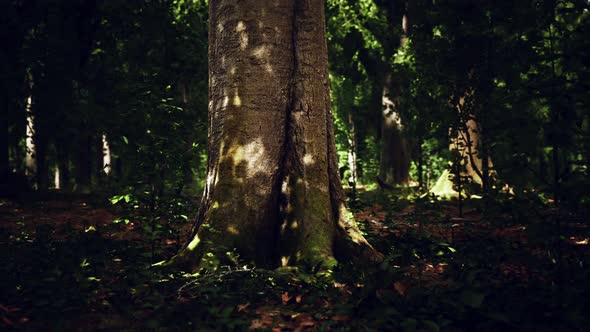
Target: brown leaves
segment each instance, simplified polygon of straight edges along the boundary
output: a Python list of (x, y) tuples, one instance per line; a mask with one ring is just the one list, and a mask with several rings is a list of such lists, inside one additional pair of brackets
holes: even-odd
[(250, 302), (249, 302), (245, 304), (241, 304), (237, 305), (236, 311), (239, 313), (240, 312), (244, 311), (250, 306)]
[(401, 281), (397, 281), (393, 283), (393, 287), (396, 292), (400, 295), (403, 296), (405, 296), (409, 288), (409, 284), (405, 282)]
[(11, 305), (6, 305), (0, 304), (0, 326), (9, 326), (15, 328), (19, 326), (28, 322), (29, 318), (24, 316), (23, 317), (21, 313), (19, 316), (21, 309)]
[(367, 208), (363, 211), (355, 214), (356, 220), (360, 222), (371, 222), (380, 223), (384, 222), (386, 217), (387, 213), (383, 211), (383, 206), (376, 204), (372, 206)]

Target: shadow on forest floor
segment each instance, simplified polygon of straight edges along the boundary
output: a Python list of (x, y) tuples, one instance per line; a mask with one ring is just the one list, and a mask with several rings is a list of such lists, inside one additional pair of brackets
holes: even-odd
[(584, 330), (590, 321), (584, 308), (590, 307), (589, 252), (590, 229), (582, 215), (530, 202), (507, 199), (484, 209), (481, 201), (467, 201), (461, 219), (454, 202), (399, 199), (401, 192), (361, 192), (351, 204), (357, 220), (368, 238), (387, 257), (383, 263), (368, 270), (342, 263), (331, 273), (293, 269), (270, 271), (237, 264), (233, 266), (216, 266), (194, 275), (149, 267), (155, 262), (169, 257), (178, 250), (180, 241), (190, 226), (186, 218), (172, 218), (168, 214), (96, 204), (87, 197), (48, 198), (24, 204), (5, 200), (0, 202), (0, 329), (105, 331), (110, 330), (144, 331), (227, 330), (312, 330), (489, 331), (493, 330), (542, 331)]

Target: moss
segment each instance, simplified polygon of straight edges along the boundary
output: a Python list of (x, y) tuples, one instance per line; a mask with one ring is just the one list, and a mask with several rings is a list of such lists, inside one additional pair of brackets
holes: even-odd
[(303, 211), (304, 219), (304, 227), (305, 238), (301, 244), (302, 261), (313, 264), (329, 264), (334, 258), (333, 254), (334, 222), (331, 212), (331, 203), (328, 194), (314, 188), (305, 192), (304, 203), (300, 208), (305, 210)]

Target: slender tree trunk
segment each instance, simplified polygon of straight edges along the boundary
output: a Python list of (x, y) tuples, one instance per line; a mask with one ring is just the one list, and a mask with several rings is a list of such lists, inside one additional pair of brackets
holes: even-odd
[(348, 114), (349, 131), (349, 135), (348, 139), (349, 143), (348, 160), (349, 169), (350, 175), (348, 179), (348, 185), (353, 189), (353, 193), (356, 189), (356, 185), (358, 177), (357, 170), (357, 144), (356, 129), (354, 121), (352, 114)]
[[(184, 149), (185, 154), (182, 159), (183, 165), (183, 181), (178, 191), (179, 195), (183, 190), (190, 189), (194, 182), (193, 167), (197, 165), (193, 165), (194, 161), (199, 159), (194, 157), (193, 153), (194, 149), (193, 148), (194, 136), (193, 128), (185, 124), (190, 123), (189, 121), (185, 122), (183, 137)], [(190, 92), (188, 84), (184, 78), (179, 83), (180, 92), (182, 99), (183, 110), (188, 119), (188, 115), (191, 111), (190, 106)]]
[(59, 165), (55, 165), (54, 168), (53, 173), (54, 177), (53, 182), (54, 189), (58, 190), (62, 189), (61, 186), (61, 179)]
[(28, 95), (26, 102), (26, 141), (25, 170), (25, 175), (32, 184), (35, 180), (35, 175), (37, 171), (36, 150), (34, 138), (35, 134), (35, 125), (34, 116), (32, 112), (32, 96)]
[(243, 259), (261, 266), (335, 264), (335, 257), (360, 257), (377, 260), (382, 257), (369, 245), (348, 216), (338, 171), (330, 105), (325, 32), (324, 1), (314, 0), (241, 1), (211, 0), (209, 6), (209, 155), (207, 180), (200, 211), (190, 241), (173, 261), (195, 266), (204, 254), (210, 252), (222, 260), (227, 251), (235, 251)]
[(58, 143), (56, 147), (57, 162), (57, 166), (59, 177), (60, 189), (66, 191), (70, 191), (71, 187), (70, 162), (70, 157), (69, 150), (71, 146), (68, 142), (58, 139)]
[(542, 183), (548, 183), (547, 176), (547, 164), (545, 156), (543, 149), (539, 149), (538, 154), (537, 152), (538, 162), (538, 171), (541, 184)]
[(450, 149), (458, 151), (465, 161), (465, 172), (462, 176), (469, 176), (477, 184), (482, 185), (484, 176), (482, 171), (484, 166), (483, 160), (484, 156), (487, 160), (487, 169), (491, 168), (492, 164), (490, 156), (481, 152), (485, 149), (481, 147), (480, 130), (480, 126), (476, 120), (468, 109), (470, 107), (466, 101), (466, 97), (461, 97), (456, 106), (459, 116), (459, 127), (456, 131), (456, 136), (451, 138)]
[(391, 98), (394, 95), (399, 96), (399, 92), (394, 92), (391, 74), (387, 74), (384, 83), (382, 102), (381, 152), (380, 157), (380, 169), (379, 176), (381, 181), (389, 185), (406, 185), (409, 180), (409, 170), (410, 162), (407, 139), (404, 136), (401, 116), (398, 110), (397, 101)]
[(424, 158), (422, 144), (424, 143), (424, 139), (421, 131), (418, 137), (417, 147), (418, 149), (418, 177), (419, 189), (422, 190), (425, 188), (427, 188), (428, 184), (424, 182)]
[[(37, 165), (36, 173), (37, 189), (40, 191), (47, 191), (49, 187), (49, 165), (47, 160), (49, 143), (48, 140), (48, 134), (40, 121), (36, 122), (36, 130), (34, 138), (35, 143), (36, 155), (36, 161)], [(40, 119), (40, 117), (36, 117), (36, 119)]]
[[(403, 123), (399, 107), (399, 102), (402, 91), (402, 83), (400, 77), (393, 77), (398, 74), (391, 73), (391, 70), (386, 70), (383, 83), (382, 104), (381, 141), (380, 170), (379, 175), (380, 181), (388, 185), (407, 185), (409, 181), (410, 157), (408, 145), (409, 145), (404, 133)], [(402, 15), (402, 32), (399, 46), (401, 50), (407, 44), (407, 15)]]
[(8, 173), (10, 169), (9, 160), (9, 135), (8, 110), (5, 110), (0, 116), (0, 177)]
[(489, 202), (488, 196), (490, 192), (490, 167), (491, 169), (490, 161), (489, 148), (487, 142), (487, 136), (486, 138), (487, 133), (483, 130), (481, 126), (479, 131), (481, 142), (478, 149), (480, 151), (481, 157), (482, 166), (481, 170), (482, 176), (481, 181), (482, 179), (482, 189), (485, 197), (486, 207)]
[(112, 167), (112, 163), (111, 152), (109, 141), (105, 133), (102, 136), (102, 172), (107, 176), (109, 176), (111, 172)]
[(78, 154), (76, 171), (77, 169), (76, 178), (76, 184), (77, 186), (76, 191), (82, 193), (89, 193), (90, 191), (92, 175), (92, 170), (91, 166), (92, 162), (92, 136), (85, 132), (87, 131), (87, 126), (82, 126), (79, 133), (78, 144), (77, 151), (78, 149)]
[[(450, 134), (450, 139), (449, 150), (457, 152), (461, 160), (462, 164), (458, 165), (452, 165), (452, 173), (457, 177), (469, 177), (474, 182), (483, 186), (483, 175), (482, 171), (484, 167), (490, 170), (493, 166), (490, 155), (486, 153), (482, 154), (479, 125), (469, 109), (471, 102), (469, 99), (472, 95), (471, 93), (466, 93), (455, 102), (458, 118), (458, 123), (456, 128), (449, 130)], [(464, 184), (459, 185), (463, 188), (457, 188), (458, 192), (454, 190), (452, 181), (448, 178), (449, 172), (443, 172), (430, 192), (436, 195), (445, 196), (454, 196), (460, 193), (460, 189), (465, 189)], [(462, 183), (463, 179), (456, 179), (457, 184)], [(487, 165), (484, 165), (482, 157), (487, 160)]]

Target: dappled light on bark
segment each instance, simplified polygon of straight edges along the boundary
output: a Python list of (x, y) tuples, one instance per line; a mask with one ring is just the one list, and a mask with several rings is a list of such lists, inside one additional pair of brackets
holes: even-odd
[[(372, 255), (377, 261), (379, 256), (365, 240), (348, 216), (338, 175), (330, 106), (323, 7), (320, 2), (300, 2), (283, 0), (270, 3), (248, 1), (240, 5), (225, 0), (210, 2), (211, 26), (209, 41), (210, 72), (209, 147), (208, 180), (198, 218), (189, 241), (194, 244), (196, 235), (201, 239), (198, 246), (188, 246), (172, 260), (196, 266), (203, 255), (210, 252), (222, 257), (226, 251), (236, 250), (240, 258), (263, 266), (296, 265), (301, 264), (334, 266), (335, 256), (352, 257), (363, 251), (364, 259)], [(233, 23), (235, 33), (225, 33)]]
[(26, 144), (25, 175), (32, 179), (35, 175), (37, 171), (36, 156), (36, 152), (34, 139), (35, 135), (35, 125), (34, 116), (31, 110), (32, 102), (32, 97), (28, 96), (26, 105)]

